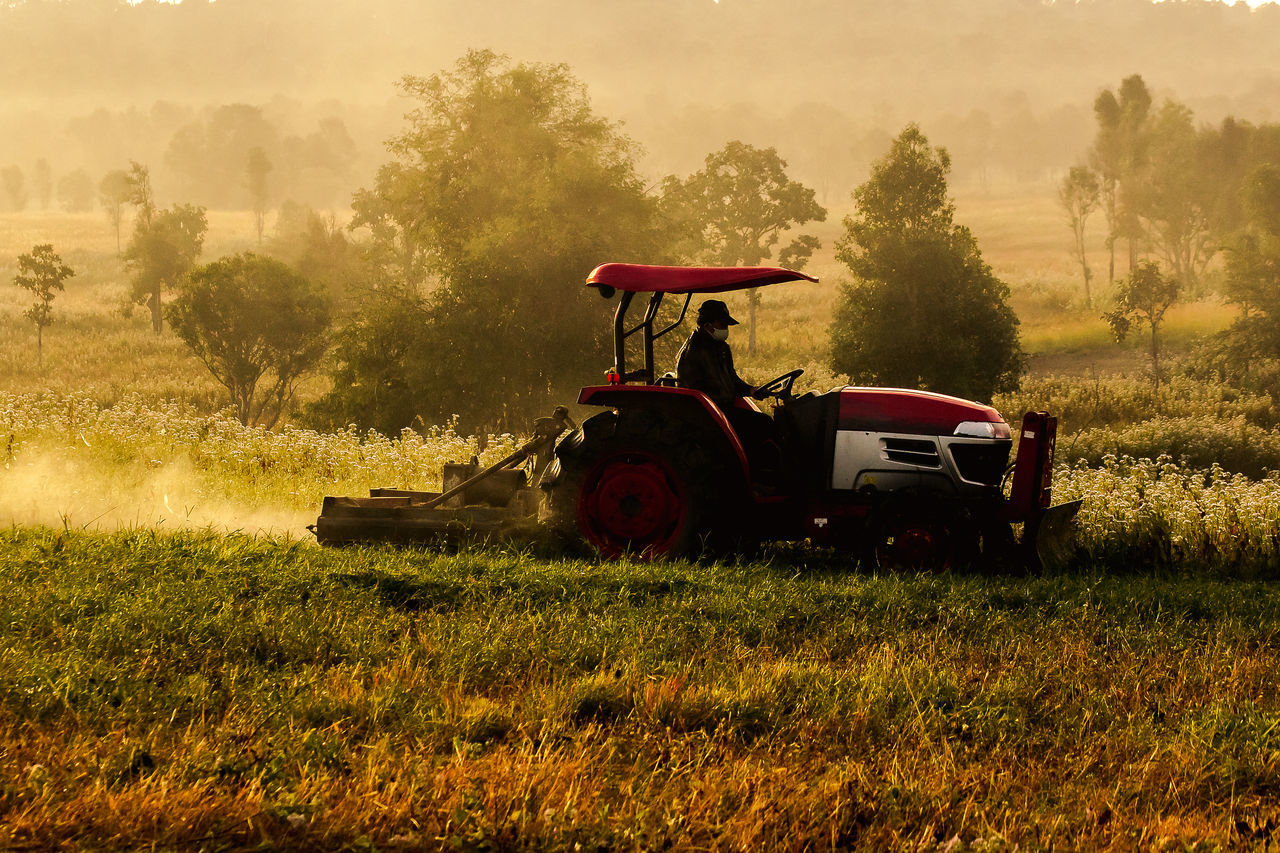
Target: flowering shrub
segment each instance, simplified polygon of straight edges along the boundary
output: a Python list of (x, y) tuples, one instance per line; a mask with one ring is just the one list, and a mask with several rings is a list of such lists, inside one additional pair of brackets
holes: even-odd
[(1165, 454), (1154, 460), (1106, 455), (1098, 468), (1081, 461), (1055, 470), (1054, 502), (1084, 499), (1076, 527), (1079, 562), (1115, 569), (1145, 569), (1153, 567), (1202, 573), (1270, 577), (1280, 575), (1280, 478), (1275, 473), (1257, 481), (1215, 465), (1203, 470), (1184, 469)]

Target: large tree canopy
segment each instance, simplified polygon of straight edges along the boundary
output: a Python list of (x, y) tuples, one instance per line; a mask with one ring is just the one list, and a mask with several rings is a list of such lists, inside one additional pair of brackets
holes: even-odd
[[(583, 285), (587, 272), (605, 260), (660, 261), (656, 210), (632, 164), (633, 144), (610, 122), (593, 113), (585, 90), (564, 65), (515, 65), (491, 51), (471, 51), (451, 71), (427, 78), (407, 77), (400, 85), (418, 104), (408, 116), (409, 128), (388, 145), (396, 159), (379, 171), (374, 187), (357, 195), (357, 225), (368, 225), (387, 256), (405, 261), (389, 268), (405, 274), (402, 283), (383, 281), (381, 295), (394, 306), (372, 307), (339, 348), (336, 390), (317, 409), (322, 420), (365, 423), (389, 430), (407, 426), (407, 413), (431, 422), (457, 414), (467, 422), (495, 425), (512, 418), (514, 427), (547, 405), (553, 387), (567, 388), (598, 378), (607, 367), (608, 306)], [(369, 342), (382, 338), (379, 323), (392, 322), (412, 338), (400, 356), (369, 351)], [(365, 379), (405, 388), (410, 398), (388, 409), (388, 395)], [(427, 279), (435, 285), (425, 296), (419, 295)], [(405, 312), (416, 318), (405, 329)]]
[(837, 245), (837, 257), (850, 268), (856, 279), (844, 287), (831, 332), (831, 367), (861, 382), (932, 390), (982, 400), (1015, 385), (1025, 362), (1017, 337), (1017, 320), (1007, 303), (1008, 289), (985, 263), (970, 231), (953, 223), (954, 206), (948, 197), (946, 179), (951, 163), (945, 149), (933, 148), (914, 123), (904, 130), (885, 157), (875, 163), (870, 179), (853, 193), (857, 211), (844, 219), (845, 233)]

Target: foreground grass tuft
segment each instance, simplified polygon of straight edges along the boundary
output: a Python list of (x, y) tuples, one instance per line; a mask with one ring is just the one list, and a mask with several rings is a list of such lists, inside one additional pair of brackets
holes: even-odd
[(857, 574), (797, 552), (762, 565), (609, 564), (538, 560), (518, 552), (324, 551), (298, 541), (137, 530), (105, 535), (12, 528), (0, 534), (0, 847), (340, 847), (492, 849), (815, 848), (1030, 849), (1257, 843), (1280, 816), (1279, 592), (1270, 584), (1127, 575), (996, 578)]

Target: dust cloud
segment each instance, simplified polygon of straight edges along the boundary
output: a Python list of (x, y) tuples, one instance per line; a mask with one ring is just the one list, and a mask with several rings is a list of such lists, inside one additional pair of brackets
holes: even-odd
[(184, 459), (158, 460), (145, 470), (111, 471), (71, 456), (47, 453), (24, 454), (0, 469), (0, 526), (31, 525), (94, 531), (146, 528), (166, 530), (209, 530), (267, 536), (309, 537), (305, 526), (314, 522), (319, 506), (312, 512), (258, 507), (236, 502), (223, 495), (211, 494), (192, 464)]

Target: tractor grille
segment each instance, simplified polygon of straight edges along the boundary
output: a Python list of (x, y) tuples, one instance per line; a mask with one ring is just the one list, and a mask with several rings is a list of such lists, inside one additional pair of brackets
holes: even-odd
[(890, 461), (917, 466), (934, 468), (941, 467), (941, 461), (937, 446), (934, 442), (925, 440), (897, 438), (886, 438), (881, 440), (884, 457)]
[(957, 470), (963, 479), (970, 482), (997, 487), (1001, 485), (1010, 450), (1010, 441), (1002, 441), (991, 443), (954, 443), (949, 448)]

